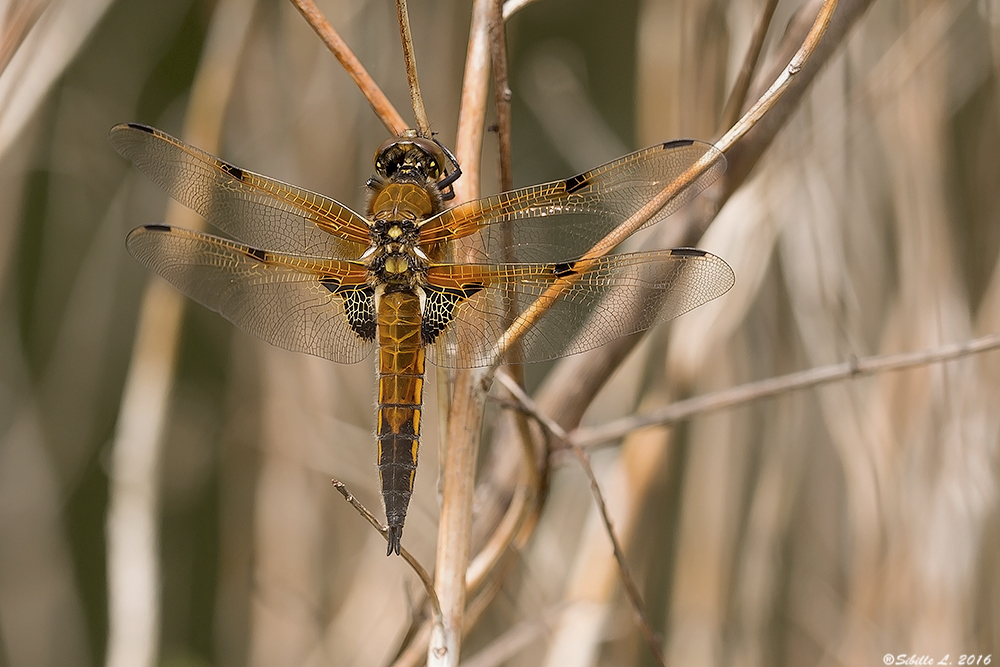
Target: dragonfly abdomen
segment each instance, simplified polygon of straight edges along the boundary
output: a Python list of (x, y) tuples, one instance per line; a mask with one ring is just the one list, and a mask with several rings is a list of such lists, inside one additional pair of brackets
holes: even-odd
[(379, 391), (376, 435), (378, 446), (378, 464), (389, 534), (387, 554), (400, 553), (400, 539), (416, 471), (419, 440), (424, 368), (424, 347), (421, 340), (421, 316), (419, 296), (410, 290), (388, 291), (380, 297), (377, 314), (379, 353), (378, 382)]

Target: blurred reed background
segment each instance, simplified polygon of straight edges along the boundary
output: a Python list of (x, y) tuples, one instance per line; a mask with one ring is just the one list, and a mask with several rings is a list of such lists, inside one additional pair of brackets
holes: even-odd
[[(336, 493), (328, 480), (339, 477), (370, 509), (380, 507), (374, 463), (372, 365), (342, 366), (268, 347), (202, 308), (171, 296), (148, 320), (167, 338), (146, 351), (151, 375), (129, 370), (148, 274), (125, 253), (123, 235), (136, 224), (180, 219), (163, 194), (110, 149), (105, 134), (116, 121), (141, 121), (165, 129), (247, 168), (324, 193), (360, 209), (373, 150), (387, 135), (354, 87), (296, 11), (282, 0), (8, 0), (0, 49), (0, 285), (0, 666), (378, 665), (393, 662), (421, 589), (402, 559), (384, 557), (384, 542)], [(594, 453), (594, 463), (654, 629), (662, 633), (668, 665), (875, 665), (884, 654), (989, 655), (1000, 645), (1000, 516), (997, 509), (1000, 354), (994, 353), (801, 391), (632, 435)], [(730, 294), (648, 335), (616, 371), (582, 419), (592, 425), (683, 397), (852, 358), (926, 348), (1000, 331), (1000, 7), (995, 0), (876, 0), (838, 46), (749, 176), (734, 163), (721, 211), (699, 244), (728, 260), (738, 275)], [(713, 138), (722, 132), (724, 106), (762, 6), (758, 0), (536, 1), (509, 21), (515, 186), (564, 177), (644, 145), (679, 137)], [(625, 598), (585, 478), (571, 457), (558, 457), (532, 539), (493, 577), (497, 593), (462, 648), (467, 665), (654, 665)], [(470, 13), (468, 2), (413, 2), (413, 33), (428, 113), (443, 142), (453, 146)], [(400, 110), (409, 108), (394, 11), (389, 1), (331, 0), (319, 4)], [(404, 543), (426, 566), (433, 564), (437, 514), (438, 420), (428, 418)], [(751, 93), (769, 83), (783, 31), (799, 5), (781, 0)], [(529, 392), (571, 386), (571, 362), (527, 369)], [(487, 134), (483, 192), (496, 191), (495, 139)], [(506, 441), (488, 418), (484, 477)], [(169, 323), (170, 307), (181, 316), (174, 373)], [(129, 438), (144, 430), (161, 446), (127, 450)], [(154, 392), (167, 391), (166, 413), (156, 413)], [(142, 567), (150, 567), (159, 585), (142, 587)], [(439, 410), (432, 376), (426, 415)]]

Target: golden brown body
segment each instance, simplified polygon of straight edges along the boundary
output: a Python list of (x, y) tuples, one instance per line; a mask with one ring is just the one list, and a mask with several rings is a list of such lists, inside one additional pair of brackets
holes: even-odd
[(376, 288), (377, 342), (379, 351), (378, 374), (377, 460), (388, 527), (388, 553), (400, 551), (400, 540), (417, 468), (426, 340), (422, 336), (422, 301), (428, 258), (417, 246), (420, 223), (440, 210), (441, 198), (433, 182), (401, 168), (394, 180), (373, 180), (368, 183), (372, 191), (368, 214), (373, 223), (371, 230), (372, 248), (368, 259), (369, 281)]
[(408, 290), (384, 294), (379, 301), (378, 312), (378, 412), (376, 433), (378, 448), (378, 467), (390, 536), (389, 550), (397, 550), (413, 486), (417, 465), (424, 368), (424, 347), (421, 338), (421, 317), (419, 297)]

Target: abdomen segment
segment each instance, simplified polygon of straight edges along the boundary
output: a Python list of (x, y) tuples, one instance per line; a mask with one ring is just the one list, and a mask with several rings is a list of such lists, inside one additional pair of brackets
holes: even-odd
[(415, 477), (419, 439), (424, 368), (424, 349), (420, 335), (421, 317), (419, 296), (409, 291), (387, 292), (380, 299), (377, 313), (379, 353), (378, 378), (378, 415), (376, 433), (378, 448), (378, 466), (389, 533), (387, 554), (400, 553), (400, 540)]

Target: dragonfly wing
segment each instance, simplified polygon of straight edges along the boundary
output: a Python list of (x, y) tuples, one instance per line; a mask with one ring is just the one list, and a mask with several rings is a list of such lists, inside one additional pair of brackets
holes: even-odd
[(194, 210), (221, 230), (253, 246), (270, 248), (279, 252), (324, 257), (358, 258), (369, 246), (368, 224), (363, 217), (332, 199), (237, 167), (151, 127), (137, 124), (119, 124), (112, 128), (109, 137), (113, 146), (173, 198)]
[(430, 348), (431, 360), (438, 365), (459, 368), (492, 364), (497, 345), (512, 322), (512, 313), (540, 309), (536, 323), (525, 330), (518, 345), (501, 351), (500, 359), (510, 363), (543, 361), (585, 351), (676, 317), (728, 291), (736, 281), (733, 271), (723, 259), (693, 247), (607, 256), (596, 259), (552, 264), (443, 264), (430, 267), (424, 334), (446, 333), (445, 345)]
[(375, 315), (373, 290), (366, 284), (366, 270), (363, 264), (349, 261), (302, 258), (258, 249), (214, 236), (163, 225), (150, 225), (134, 229), (125, 240), (128, 250), (139, 262), (157, 272), (187, 296), (220, 313), (240, 328), (284, 349), (312, 354), (342, 363), (353, 363), (366, 357), (375, 346)]
[[(725, 156), (711, 144), (692, 140), (679, 140), (644, 149), (568, 179), (524, 188), (465, 203), (442, 212), (422, 224), (419, 243), (427, 246), (479, 232), (486, 248), (485, 258), (507, 257), (519, 262), (554, 262), (582, 256), (599, 240), (658, 197), (666, 195), (663, 205), (652, 213), (643, 226), (653, 224), (672, 214), (720, 177), (726, 167)], [(688, 185), (674, 192), (667, 190), (686, 172), (700, 162), (703, 168)], [(512, 254), (503, 255), (507, 243)]]

